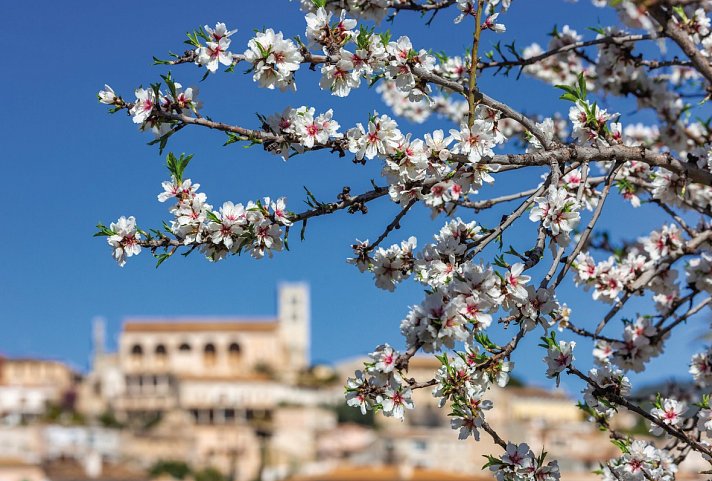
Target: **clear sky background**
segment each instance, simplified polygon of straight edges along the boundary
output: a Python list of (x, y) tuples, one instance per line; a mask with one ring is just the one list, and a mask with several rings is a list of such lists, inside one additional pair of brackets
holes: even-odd
[[(392, 294), (375, 288), (371, 277), (345, 263), (354, 239), (376, 238), (399, 208), (385, 199), (371, 205), (367, 216), (340, 213), (311, 221), (303, 243), (293, 231), (289, 251), (260, 261), (238, 256), (213, 265), (197, 254), (172, 259), (157, 269), (147, 251), (118, 269), (103, 238), (92, 238), (97, 221), (108, 223), (123, 215), (135, 215), (142, 228), (156, 227), (169, 216), (166, 205), (155, 201), (162, 181), (168, 178), (163, 158), (125, 114), (108, 115), (95, 96), (106, 82), (128, 99), (135, 87), (155, 82), (168, 69), (152, 66), (152, 55), (165, 58), (168, 51), (182, 52), (185, 31), (221, 20), (239, 31), (233, 37), (232, 51), (243, 52), (254, 28), (273, 27), (289, 36), (304, 35), (305, 23), (297, 4), (284, 0), (212, 2), (207, 9), (190, 2), (58, 2), (42, 0), (5, 4), (0, 38), (7, 51), (0, 79), (4, 108), (0, 131), (4, 177), (0, 197), (9, 213), (0, 237), (0, 353), (13, 356), (37, 356), (64, 359), (85, 370), (89, 362), (92, 317), (103, 316), (108, 322), (110, 342), (113, 346), (123, 318), (130, 316), (269, 316), (276, 312), (275, 292), (278, 281), (308, 281), (312, 290), (313, 360), (331, 362), (365, 353), (383, 341), (402, 347), (399, 324), (411, 305), (421, 302), (423, 287), (409, 282)], [(369, 178), (381, 183), (377, 160), (364, 167), (325, 153), (306, 154), (285, 162), (256, 148), (223, 147), (224, 135), (204, 129), (186, 128), (170, 142), (169, 150), (196, 154), (186, 176), (201, 184), (214, 207), (226, 200), (244, 202), (266, 195), (288, 197), (290, 210), (302, 210), (305, 185), (321, 200), (333, 201), (345, 184), (357, 192), (369, 189)], [(297, 77), (298, 93), (286, 94), (258, 88), (239, 66), (233, 74), (218, 73), (200, 84), (202, 71), (188, 64), (172, 68), (174, 77), (185, 85), (199, 85), (204, 115), (234, 124), (258, 127), (256, 112), (268, 114), (307, 104), (322, 112), (331, 106), (344, 131), (356, 122), (364, 122), (372, 109), (390, 113), (374, 90), (362, 88), (343, 100), (318, 90), (318, 74), (302, 68)], [(596, 34), (585, 29), (611, 21), (610, 11), (557, 0), (517, 0), (503, 19), (509, 31), (499, 37), (487, 31), (482, 48), (487, 51), (497, 39), (506, 44), (516, 37), (521, 48), (535, 41), (545, 46), (553, 26), (569, 24), (590, 39)], [(460, 55), (469, 44), (470, 24), (453, 25), (454, 11), (441, 12), (428, 29), (416, 13), (402, 13), (390, 27), (396, 37), (408, 33), (416, 47)], [(494, 77), (488, 71), (479, 83), (487, 93), (523, 111), (548, 115), (569, 110), (555, 89), (535, 80)], [(702, 345), (697, 339), (709, 326), (704, 314), (673, 334), (665, 357), (652, 361), (650, 371), (632, 379), (640, 384), (680, 376), (685, 378), (689, 356)], [(602, 224), (634, 239), (667, 221), (658, 210), (632, 208), (614, 198), (603, 213)], [(545, 377), (537, 335), (532, 334), (515, 357), (517, 374), (534, 383), (552, 385)], [(607, 308), (590, 300), (590, 294), (565, 286), (559, 298), (574, 308), (573, 320), (593, 328)], [(414, 234), (423, 246), (445, 221), (442, 217), (431, 222), (423, 209), (410, 214), (388, 241), (398, 242)], [(541, 171), (505, 175), (493, 187), (481, 190), (482, 199), (537, 185)], [(535, 225), (523, 218), (504, 239), (524, 251), (532, 242)], [(401, 129), (419, 135), (437, 128), (451, 129), (450, 123), (433, 118), (421, 126), (400, 119)], [(514, 204), (500, 210), (478, 214), (462, 210), (462, 216), (492, 227)], [(648, 113), (636, 114), (635, 104), (612, 99), (625, 122), (652, 119)], [(590, 345), (582, 343), (577, 355), (581, 368), (590, 366)], [(514, 333), (493, 329), (493, 338), (504, 341)], [(626, 314), (632, 315), (644, 304), (632, 303)], [(578, 385), (564, 381), (571, 391)]]

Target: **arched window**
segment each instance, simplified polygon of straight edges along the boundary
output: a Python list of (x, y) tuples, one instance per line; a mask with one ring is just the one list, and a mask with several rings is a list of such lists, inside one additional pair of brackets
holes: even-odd
[(167, 350), (165, 346), (166, 345), (160, 344), (156, 346), (155, 351), (155, 356), (157, 365), (162, 366), (164, 366), (166, 362), (167, 356)]
[(229, 345), (228, 350), (228, 359), (231, 366), (236, 367), (240, 362), (241, 352), (241, 348), (239, 344), (234, 342)]
[(135, 366), (140, 366), (142, 362), (143, 358), (143, 349), (141, 345), (136, 344), (131, 347), (130, 354), (130, 359), (131, 363)]
[(182, 343), (179, 347), (179, 351), (183, 353), (187, 353), (191, 351), (191, 346), (187, 343)]
[(212, 366), (216, 364), (216, 349), (215, 344), (209, 343), (204, 346), (204, 364), (207, 366)]

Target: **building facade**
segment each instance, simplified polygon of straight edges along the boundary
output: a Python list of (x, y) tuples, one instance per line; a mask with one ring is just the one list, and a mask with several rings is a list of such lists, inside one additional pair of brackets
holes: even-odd
[[(83, 411), (94, 418), (110, 413), (119, 423), (128, 426), (124, 455), (146, 465), (169, 458), (184, 459), (193, 465), (215, 467), (239, 481), (254, 479), (268, 459), (294, 463), (302, 462), (316, 451), (315, 430), (304, 425), (304, 419), (323, 418), (326, 425), (332, 427), (330, 412), (319, 409), (320, 396), (312, 389), (301, 388), (297, 382), (309, 366), (310, 310), (308, 285), (301, 283), (284, 283), (277, 286), (277, 316), (261, 318), (133, 318), (125, 320), (119, 335), (117, 352), (109, 353), (103, 348), (104, 328), (100, 322), (95, 328), (95, 357), (92, 369), (83, 383), (81, 406)], [(284, 439), (287, 431), (300, 436), (298, 454)], [(278, 433), (273, 432), (276, 421), (281, 426)], [(179, 440), (175, 432), (183, 433)], [(287, 409), (293, 414), (284, 416)]]
[(11, 416), (22, 422), (32, 421), (43, 415), (49, 406), (58, 406), (69, 403), (73, 404), (75, 400), (75, 395), (74, 391), (77, 379), (76, 373), (65, 364), (54, 360), (30, 359), (9, 359), (0, 357), (0, 417)]

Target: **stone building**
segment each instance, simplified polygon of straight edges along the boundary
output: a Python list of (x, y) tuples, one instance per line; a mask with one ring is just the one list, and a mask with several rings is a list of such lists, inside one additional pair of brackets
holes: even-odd
[(124, 455), (147, 465), (158, 460), (181, 459), (197, 466), (215, 467), (236, 480), (253, 479), (266, 464), (294, 465), (311, 460), (316, 452), (316, 433), (320, 428), (329, 429), (336, 423), (333, 412), (320, 406), (322, 398), (316, 389), (299, 387), (298, 381), (309, 367), (310, 311), (308, 285), (299, 283), (286, 283), (278, 286), (277, 316), (265, 318), (131, 318), (124, 321), (119, 337), (117, 353), (105, 353), (102, 323), (95, 327), (95, 358), (92, 369), (85, 379), (81, 399), (81, 409), (90, 417), (96, 418), (110, 413), (118, 422), (127, 425)]
[(36, 419), (45, 413), (49, 405), (74, 404), (74, 389), (77, 379), (76, 373), (65, 364), (57, 361), (25, 358), (6, 358), (0, 357), (0, 419), (9, 416), (15, 418), (15, 422), (26, 422)]

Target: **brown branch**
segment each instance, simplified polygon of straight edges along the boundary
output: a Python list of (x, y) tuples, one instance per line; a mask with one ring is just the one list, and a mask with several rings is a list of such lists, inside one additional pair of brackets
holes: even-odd
[(712, 458), (712, 450), (706, 447), (696, 440), (691, 438), (683, 431), (666, 424), (637, 405), (632, 403), (625, 398), (600, 386), (589, 377), (571, 365), (567, 370), (568, 373), (573, 374), (583, 380), (594, 388), (594, 395), (597, 394), (635, 413), (661, 428), (669, 434), (679, 439), (697, 451), (706, 455)]
[(700, 311), (712, 302), (712, 297), (707, 297), (702, 301), (695, 306), (690, 309), (684, 314), (675, 319), (674, 321), (664, 328), (656, 335), (656, 339), (661, 339), (675, 327), (681, 323), (685, 321)]
[(695, 253), (699, 247), (712, 238), (712, 230), (703, 232), (686, 243), (680, 251), (662, 258), (657, 261), (653, 266), (642, 273), (630, 286), (626, 286), (623, 298), (619, 299), (597, 327), (595, 334), (598, 335), (606, 325), (620, 310), (631, 297), (664, 271), (669, 270), (674, 262), (686, 255)]
[(483, 418), (481, 427), (491, 436), (495, 443), (501, 447), (506, 450), (507, 444), (496, 432)]
[(364, 249), (364, 253), (372, 250), (378, 246), (394, 229), (400, 228), (400, 221), (417, 202), (417, 199), (412, 199), (395, 217), (391, 223), (387, 226), (385, 230), (377, 239), (373, 244)]
[(597, 205), (592, 217), (567, 260), (564, 266), (560, 272), (553, 286), (555, 288), (562, 282), (576, 258), (586, 244), (601, 214), (605, 201), (608, 196), (617, 172), (623, 164), (617, 162), (611, 169), (609, 173)]
[(467, 122), (468, 128), (473, 128), (475, 117), (475, 108), (480, 99), (479, 95), (476, 102), (477, 80), (477, 75), (478, 53), (479, 43), (481, 32), (481, 17), (484, 6), (484, 0), (477, 0), (477, 9), (475, 17), (475, 30), (473, 35), (473, 39), (469, 72), (469, 81), (467, 93), (468, 109), (468, 118)]
[(510, 67), (520, 66), (522, 67), (534, 64), (547, 58), (574, 50), (590, 46), (602, 44), (609, 44), (620, 45), (644, 40), (648, 40), (653, 37), (649, 35), (612, 35), (591, 40), (575, 42), (547, 51), (535, 56), (514, 60), (508, 60), (496, 61), (485, 63), (480, 63), (478, 67), (481, 69)]
[(674, 41), (686, 55), (690, 60), (698, 72), (706, 79), (708, 83), (712, 84), (712, 66), (707, 59), (698, 49), (688, 34), (683, 30), (679, 26), (674, 20), (672, 15), (659, 6), (655, 6), (648, 11), (661, 27), (664, 35)]

